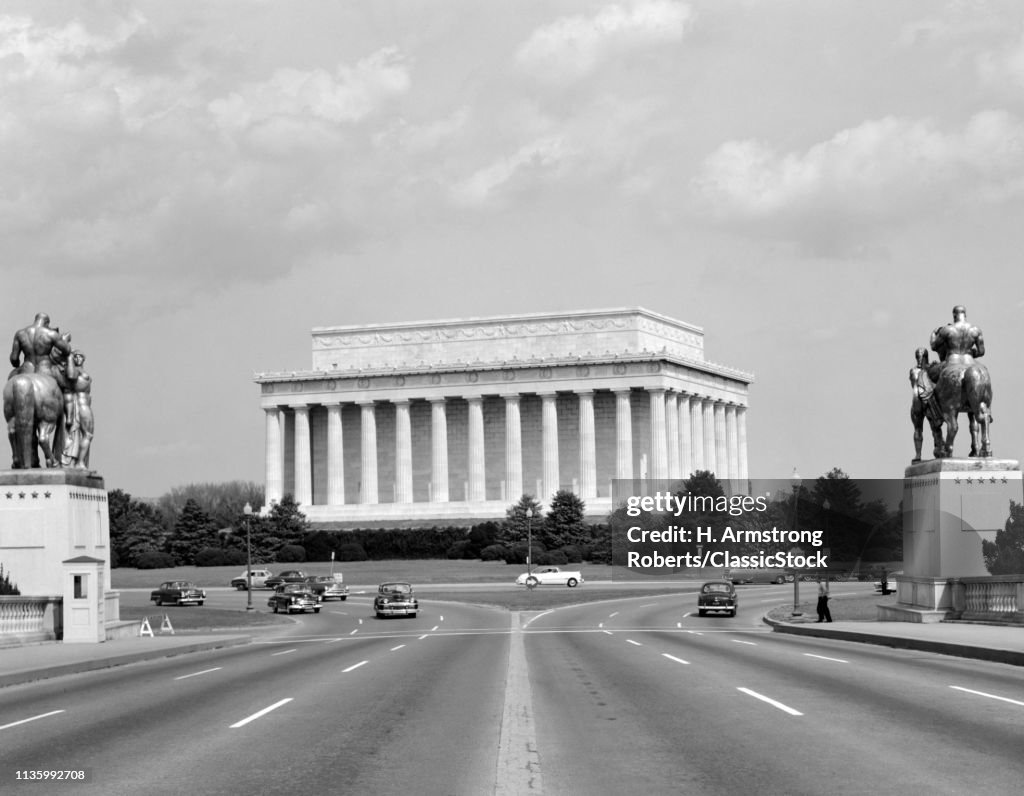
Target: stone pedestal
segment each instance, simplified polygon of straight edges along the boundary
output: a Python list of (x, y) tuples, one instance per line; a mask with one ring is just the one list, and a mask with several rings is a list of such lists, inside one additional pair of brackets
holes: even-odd
[(927, 461), (909, 466), (905, 470), (903, 509), (904, 572), (896, 576), (898, 601), (895, 606), (880, 606), (878, 619), (885, 621), (933, 622), (943, 620), (954, 609), (951, 579), (988, 576), (982, 549), (982, 540), (992, 541), (1007, 520), (1011, 499), (1021, 503), (1024, 491), (1019, 461), (1004, 459), (963, 459), (952, 458)]
[(112, 591), (110, 579), (110, 550), (108, 504), (103, 478), (93, 471), (54, 468), (50, 469), (0, 470), (0, 556), (5, 570), (23, 595), (65, 595), (65, 561), (85, 556), (103, 562), (101, 582), (94, 584), (105, 602), (104, 619), (108, 622), (119, 620), (118, 594)]

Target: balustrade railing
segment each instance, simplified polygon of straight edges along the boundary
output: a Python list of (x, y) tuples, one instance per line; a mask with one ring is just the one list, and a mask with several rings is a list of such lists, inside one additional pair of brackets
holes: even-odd
[(9, 646), (40, 641), (56, 640), (62, 631), (62, 596), (0, 596), (0, 646)]
[(1006, 575), (1002, 576), (955, 578), (949, 581), (952, 588), (953, 618), (978, 621), (1024, 622), (1024, 575)]

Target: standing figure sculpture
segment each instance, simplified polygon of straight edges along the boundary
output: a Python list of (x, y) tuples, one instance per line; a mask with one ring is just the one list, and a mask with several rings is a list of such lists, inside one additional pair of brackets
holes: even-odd
[(71, 334), (61, 334), (58, 329), (50, 327), (49, 315), (38, 313), (32, 325), (15, 332), (9, 361), (14, 368), (3, 388), (4, 415), (8, 426), (8, 435), (12, 450), (12, 467), (16, 469), (40, 467), (39, 448), (42, 452), (47, 467), (59, 466), (58, 456), (63, 446), (64, 398), (57, 378), (61, 364), (71, 352)]
[(947, 428), (942, 457), (952, 457), (953, 444), (958, 428), (958, 413), (968, 412), (971, 436), (970, 457), (992, 457), (988, 426), (993, 422), (990, 410), (992, 399), (992, 387), (987, 367), (975, 361), (984, 355), (985, 350), (982, 332), (966, 320), (966, 308), (957, 304), (953, 309), (953, 321), (936, 329), (931, 336), (930, 347), (939, 354), (941, 365), (935, 378), (935, 393), (943, 421)]
[(935, 392), (935, 386), (929, 374), (929, 351), (922, 347), (915, 350), (915, 366), (910, 369), (909, 378), (912, 389), (911, 418), (914, 429), (915, 456), (911, 463), (917, 463), (921, 461), (924, 421), (927, 419), (932, 432), (934, 444), (933, 453), (934, 458), (942, 458), (945, 447), (942, 435), (942, 416)]
[(91, 404), (91, 378), (82, 368), (85, 358), (85, 354), (78, 350), (73, 350), (64, 367), (62, 379), (58, 379), (64, 392), (64, 441), (61, 459), (62, 466), (83, 469), (88, 468), (89, 454), (94, 428), (94, 422)]

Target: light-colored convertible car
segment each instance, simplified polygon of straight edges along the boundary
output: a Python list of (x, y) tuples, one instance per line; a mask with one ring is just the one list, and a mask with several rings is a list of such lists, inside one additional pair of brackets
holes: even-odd
[(533, 569), (531, 573), (523, 573), (516, 580), (516, 584), (531, 587), (539, 585), (564, 585), (570, 587), (575, 587), (585, 581), (579, 571), (570, 571), (562, 570), (555, 566), (542, 566)]

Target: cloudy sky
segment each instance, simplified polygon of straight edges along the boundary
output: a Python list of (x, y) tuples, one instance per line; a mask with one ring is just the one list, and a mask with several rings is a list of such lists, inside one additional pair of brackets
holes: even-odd
[(993, 440), (997, 456), (1024, 457), (1024, 275), (1024, 8), (1020, 3), (922, 0), (506, 1), (453, 0), (89, 2), (3, 0), (0, 11), (0, 334), (11, 334), (45, 310), (88, 356), (97, 426), (92, 462), (111, 487), (150, 497), (187, 482), (263, 479), (263, 424), (254, 372), (309, 368), (311, 327), (637, 305), (702, 326), (707, 359), (755, 373), (749, 417), (751, 475), (816, 477), (836, 465), (858, 478), (899, 477), (912, 454), (907, 373), (915, 350), (960, 302), (984, 332), (995, 390)]

